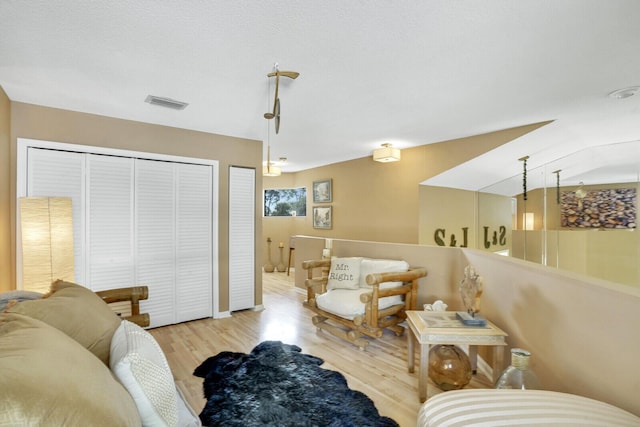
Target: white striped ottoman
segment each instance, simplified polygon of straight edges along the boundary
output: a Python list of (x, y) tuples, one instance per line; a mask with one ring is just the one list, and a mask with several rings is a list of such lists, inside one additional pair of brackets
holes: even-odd
[(474, 389), (464, 389), (440, 393), (430, 398), (420, 408), (417, 423), (417, 427), (439, 427), (484, 426), (488, 427), (507, 426), (627, 426), (640, 427), (640, 418), (615, 406), (595, 400), (571, 394), (540, 390)]

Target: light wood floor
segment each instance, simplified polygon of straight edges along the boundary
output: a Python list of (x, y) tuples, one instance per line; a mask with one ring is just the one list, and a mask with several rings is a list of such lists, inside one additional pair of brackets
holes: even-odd
[[(265, 308), (262, 312), (249, 310), (234, 313), (232, 317), (224, 319), (204, 319), (149, 330), (164, 350), (178, 385), (195, 411), (199, 414), (205, 403), (202, 393), (202, 379), (192, 375), (193, 370), (205, 359), (222, 351), (250, 352), (256, 345), (265, 340), (276, 340), (301, 347), (303, 353), (314, 355), (324, 360), (323, 368), (341, 372), (346, 378), (350, 387), (366, 394), (373, 400), (381, 415), (391, 417), (403, 427), (415, 426), (420, 405), (417, 392), (417, 373), (409, 374), (407, 368), (407, 347), (406, 336), (398, 337), (387, 331), (382, 339), (372, 340), (366, 351), (361, 351), (355, 346), (324, 332), (317, 331), (311, 320), (312, 312), (301, 305), (305, 296), (294, 289), (293, 274), (275, 273), (263, 273), (263, 304)], [(482, 378), (472, 380), (471, 387), (487, 387), (488, 383)], [(440, 392), (435, 386), (429, 384), (428, 396)]]

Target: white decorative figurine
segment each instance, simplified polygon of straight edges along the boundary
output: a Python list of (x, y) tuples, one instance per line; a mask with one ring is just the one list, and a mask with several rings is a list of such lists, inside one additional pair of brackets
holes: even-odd
[(486, 320), (476, 314), (480, 311), (480, 306), (481, 296), (483, 292), (483, 281), (482, 277), (478, 275), (474, 268), (469, 264), (464, 270), (465, 278), (460, 282), (459, 290), (463, 303), (466, 309), (466, 313), (462, 312), (458, 312), (458, 316), (466, 325), (482, 326), (486, 325)]
[(423, 307), (425, 311), (442, 311), (442, 312), (446, 311), (448, 305), (441, 300), (437, 300), (432, 304), (424, 304)]

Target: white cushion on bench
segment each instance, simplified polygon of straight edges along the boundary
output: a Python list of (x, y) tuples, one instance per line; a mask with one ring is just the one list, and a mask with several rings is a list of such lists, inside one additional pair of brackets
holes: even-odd
[[(376, 259), (363, 258), (360, 264), (360, 275), (359, 284), (361, 288), (371, 288), (366, 282), (367, 275), (375, 273), (400, 272), (405, 272), (409, 270), (409, 265), (406, 261), (400, 260)], [(387, 282), (380, 284), (380, 288), (383, 289), (400, 286), (402, 282)]]
[[(316, 302), (318, 307), (323, 310), (341, 317), (352, 320), (355, 316), (364, 314), (365, 308), (365, 304), (360, 301), (360, 295), (372, 291), (370, 289), (362, 288), (354, 290), (350, 289), (332, 289), (323, 294), (316, 296)], [(378, 308), (383, 309), (394, 305), (403, 303), (402, 297), (399, 294), (394, 296), (386, 297), (379, 300)]]

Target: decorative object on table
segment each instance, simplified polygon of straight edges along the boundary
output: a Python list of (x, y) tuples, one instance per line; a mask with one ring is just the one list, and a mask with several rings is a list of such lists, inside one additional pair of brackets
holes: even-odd
[(434, 303), (430, 304), (424, 304), (423, 307), (424, 311), (441, 311), (443, 312), (447, 310), (448, 306), (448, 305), (441, 300), (436, 300)]
[(529, 368), (529, 360), (531, 355), (529, 351), (518, 348), (513, 348), (511, 351), (511, 364), (500, 376), (497, 380), (494, 386), (497, 389), (529, 389), (534, 390), (541, 389), (540, 383), (536, 376)]
[(250, 426), (381, 426), (397, 427), (398, 423), (387, 417), (380, 416), (373, 402), (362, 392), (349, 389), (346, 379), (341, 373), (321, 368), (323, 360), (312, 355), (302, 354), (299, 347), (276, 341), (265, 341), (257, 346), (248, 354), (225, 351), (207, 359), (194, 371), (194, 375), (204, 378), (203, 386), (206, 403), (200, 415), (203, 424), (209, 426), (245, 427)]
[(275, 268), (274, 265), (271, 260), (271, 243), (272, 241), (270, 237), (267, 237), (268, 253), (268, 258), (267, 262), (263, 267), (265, 272), (270, 273), (274, 272)]
[(280, 241), (279, 246), (280, 256), (278, 266), (277, 264), (276, 268), (278, 272), (282, 272), (286, 271), (286, 267), (284, 264), (283, 255), (284, 243)]
[(429, 362), (428, 373), (429, 377), (441, 390), (448, 391), (462, 388), (470, 382), (472, 375), (471, 363), (466, 353), (461, 349), (454, 345), (439, 344), (432, 347), (429, 351)]
[(466, 326), (486, 326), (486, 319), (477, 314), (480, 310), (481, 296), (483, 292), (483, 281), (482, 277), (478, 275), (474, 268), (469, 264), (464, 270), (465, 278), (460, 282), (459, 290), (466, 312), (457, 312), (457, 316)]
[(320, 229), (332, 229), (332, 206), (313, 206), (313, 228)]
[(325, 180), (313, 181), (313, 203), (327, 203), (332, 201), (332, 181), (330, 178)]

